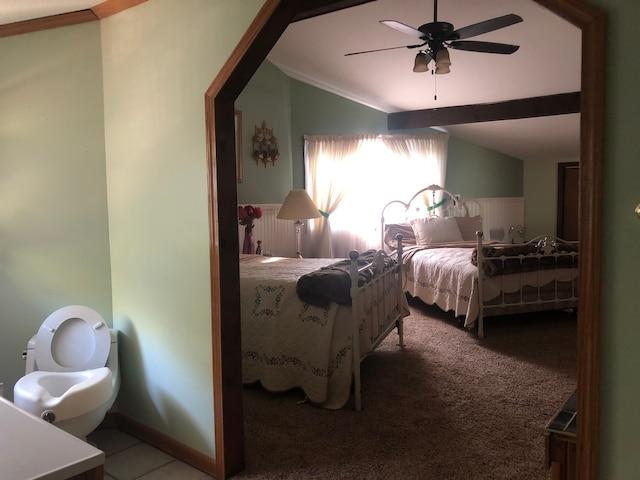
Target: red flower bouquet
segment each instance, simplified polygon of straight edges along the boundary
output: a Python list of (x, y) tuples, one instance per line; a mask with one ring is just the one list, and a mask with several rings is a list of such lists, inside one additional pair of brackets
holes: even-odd
[(254, 220), (260, 219), (262, 216), (262, 212), (261, 208), (256, 206), (250, 205), (244, 206), (238, 206), (238, 210), (239, 224), (245, 226), (245, 229), (252, 229), (254, 226)]
[(251, 205), (247, 205), (245, 206), (238, 206), (238, 210), (239, 224), (245, 226), (245, 234), (242, 249), (242, 254), (251, 254), (255, 253), (255, 248), (253, 240), (253, 233), (254, 221), (262, 217), (262, 208)]

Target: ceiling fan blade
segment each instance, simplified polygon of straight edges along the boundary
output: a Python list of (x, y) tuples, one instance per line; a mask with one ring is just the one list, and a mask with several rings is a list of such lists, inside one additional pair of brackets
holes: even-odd
[(383, 20), (379, 22), (384, 25), (399, 31), (410, 36), (416, 37), (422, 39), (423, 39), (424, 33), (414, 28), (400, 22), (393, 20)]
[(520, 46), (507, 44), (490, 42), (476, 41), (452, 41), (447, 44), (449, 47), (460, 50), (477, 52), (499, 54), (511, 54), (518, 50)]
[(469, 38), (486, 33), (512, 25), (523, 21), (522, 17), (514, 14), (508, 14), (464, 27), (456, 30), (451, 34), (450, 38), (455, 38), (458, 40)]
[(410, 45), (391, 47), (376, 49), (363, 51), (353, 52), (345, 54), (345, 56), (350, 56), (364, 54), (377, 52), (398, 49), (405, 48), (409, 49), (418, 48), (426, 45), (426, 41), (425, 43), (414, 45)]

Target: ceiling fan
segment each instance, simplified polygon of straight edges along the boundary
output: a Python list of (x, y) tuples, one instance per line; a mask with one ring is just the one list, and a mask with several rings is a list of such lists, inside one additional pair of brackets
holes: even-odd
[(434, 21), (422, 25), (416, 29), (405, 24), (394, 20), (382, 20), (380, 23), (413, 37), (420, 39), (422, 43), (417, 44), (348, 53), (344, 56), (356, 55), (401, 48), (420, 49), (416, 57), (413, 72), (428, 72), (430, 60), (435, 60), (435, 74), (449, 74), (451, 62), (447, 48), (469, 51), (498, 54), (512, 54), (518, 50), (520, 46), (508, 44), (482, 41), (470, 41), (466, 39), (503, 28), (524, 21), (519, 15), (509, 14), (484, 21), (454, 30), (452, 23), (437, 21), (438, 1), (434, 0)]

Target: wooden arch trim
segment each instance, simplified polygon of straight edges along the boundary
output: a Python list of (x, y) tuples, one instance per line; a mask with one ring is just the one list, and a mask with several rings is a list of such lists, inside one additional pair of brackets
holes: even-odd
[[(244, 469), (244, 446), (242, 396), (241, 357), (237, 215), (237, 193), (235, 174), (234, 102), (290, 22), (365, 3), (361, 0), (266, 0), (265, 4), (205, 94), (205, 112), (209, 193), (213, 375), (216, 458), (216, 478), (223, 478)], [(582, 82), (580, 103), (581, 123), (580, 221), (581, 263), (578, 335), (578, 448), (577, 471), (579, 480), (597, 480), (599, 467), (600, 352), (602, 189), (602, 176), (604, 140), (604, 69), (600, 68), (605, 46), (606, 14), (582, 0), (534, 0), (541, 5), (582, 29)]]
[(606, 13), (582, 1), (574, 0), (535, 0), (582, 30), (581, 117), (580, 136), (579, 215), (579, 235), (581, 254), (577, 339), (578, 363), (578, 418), (577, 475), (579, 480), (596, 480), (599, 476), (600, 396), (601, 338), (601, 292), (602, 278), (601, 274), (602, 246), (602, 177), (604, 156), (605, 79), (601, 61), (605, 57)]
[(57, 15), (53, 15), (35, 19), (16, 22), (4, 25), (0, 25), (0, 38), (28, 33), (100, 20), (147, 1), (148, 0), (106, 0), (91, 8)]

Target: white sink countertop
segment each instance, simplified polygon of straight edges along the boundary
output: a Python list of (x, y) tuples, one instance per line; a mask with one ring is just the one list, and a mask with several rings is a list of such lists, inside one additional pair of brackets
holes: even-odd
[(105, 461), (104, 452), (41, 419), (23, 411), (7, 400), (0, 396), (0, 478), (16, 480), (63, 480), (99, 467), (101, 472)]

